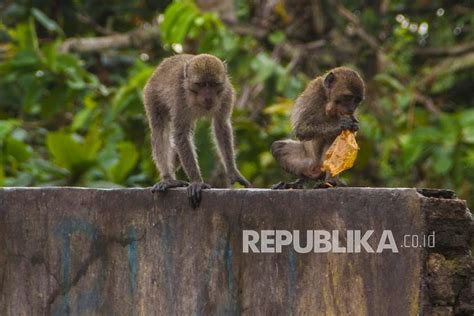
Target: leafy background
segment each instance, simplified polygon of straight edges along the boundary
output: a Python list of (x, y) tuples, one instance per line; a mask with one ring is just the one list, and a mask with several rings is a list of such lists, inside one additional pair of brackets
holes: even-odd
[[(239, 166), (243, 174), (257, 187), (266, 187), (288, 177), (276, 164), (268, 150), (273, 141), (292, 136), (288, 118), (294, 100), (310, 79), (335, 66), (346, 65), (359, 70), (367, 82), (367, 97), (358, 112), (362, 127), (357, 139), (361, 148), (355, 167), (342, 176), (353, 186), (435, 187), (455, 189), (459, 197), (474, 201), (474, 100), (472, 91), (474, 79), (474, 12), (472, 1), (332, 1), (320, 0), (278, 1), (262, 0), (212, 1), (151, 1), (139, 0), (107, 1), (100, 5), (88, 0), (62, 1), (6, 1), (0, 3), (0, 186), (31, 186), (62, 185), (95, 187), (150, 186), (159, 178), (151, 159), (148, 128), (143, 109), (142, 88), (155, 67), (165, 57), (181, 52), (214, 54), (226, 60), (238, 97), (233, 117)], [(215, 186), (222, 185), (222, 167), (214, 162), (216, 158), (209, 136), (209, 121), (199, 123), (196, 134), (200, 163), (206, 178)]]

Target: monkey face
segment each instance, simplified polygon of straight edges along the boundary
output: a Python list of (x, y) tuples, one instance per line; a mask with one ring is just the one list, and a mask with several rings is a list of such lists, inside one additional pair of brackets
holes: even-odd
[(335, 110), (338, 116), (349, 115), (353, 115), (357, 107), (360, 103), (362, 101), (362, 97), (360, 95), (356, 95), (348, 93), (347, 93), (336, 97), (333, 102), (335, 106), (336, 110)]
[(217, 58), (213, 56), (202, 54), (204, 55), (198, 55), (191, 60), (185, 67), (185, 88), (187, 91), (188, 100), (190, 100), (192, 105), (200, 107), (207, 110), (211, 110), (219, 105), (221, 101), (221, 97), (225, 87), (226, 72), (224, 63)]
[(207, 110), (210, 110), (216, 107), (220, 103), (221, 95), (223, 91), (223, 83), (215, 81), (197, 81), (195, 82), (190, 82), (188, 88), (190, 92), (189, 96), (195, 106), (198, 106)]
[(347, 115), (353, 115), (357, 107), (363, 101), (365, 92), (363, 81), (359, 75), (354, 71), (348, 68), (340, 67), (334, 69), (327, 74), (324, 79), (324, 86), (328, 99), (326, 110), (326, 113), (330, 115), (342, 116)]

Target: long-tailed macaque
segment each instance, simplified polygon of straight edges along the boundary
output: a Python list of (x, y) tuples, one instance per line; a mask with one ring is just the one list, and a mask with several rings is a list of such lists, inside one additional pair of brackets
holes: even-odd
[(307, 180), (326, 180), (320, 187), (343, 185), (337, 176), (333, 177), (328, 173), (322, 172), (321, 168), (326, 151), (340, 133), (344, 130), (358, 131), (358, 121), (354, 115), (356, 108), (364, 98), (365, 90), (363, 81), (357, 72), (345, 67), (339, 67), (331, 70), (324, 75), (316, 78), (310, 82), (296, 101), (291, 118), (293, 129), (298, 141), (292, 140), (282, 140), (272, 143), (272, 154), (285, 171), (298, 177), (295, 182), (288, 183), (280, 182), (271, 188), (276, 189), (302, 188)]
[[(187, 187), (189, 200), (193, 208), (198, 207), (201, 200), (201, 190), (211, 188), (208, 184), (204, 183), (201, 174), (197, 161), (193, 138), (195, 123), (198, 118), (208, 116), (212, 118), (213, 132), (220, 156), (231, 184), (237, 182), (247, 187), (251, 184), (243, 177), (237, 168), (235, 161), (231, 116), (235, 97), (232, 85), (227, 74), (226, 66), (221, 60), (214, 56), (206, 54), (195, 55), (183, 54), (165, 59), (157, 68), (148, 81), (144, 90), (144, 102), (151, 132), (151, 141), (153, 158), (160, 175), (160, 181), (152, 188), (152, 192), (163, 192), (170, 188), (177, 187)], [(179, 162), (189, 178), (190, 183), (176, 179), (175, 172)]]

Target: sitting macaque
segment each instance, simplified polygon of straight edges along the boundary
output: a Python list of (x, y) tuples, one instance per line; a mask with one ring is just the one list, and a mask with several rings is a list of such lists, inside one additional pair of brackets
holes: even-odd
[[(193, 138), (195, 123), (198, 118), (205, 116), (212, 117), (214, 139), (216, 143), (228, 177), (232, 184), (237, 182), (247, 187), (251, 184), (244, 178), (238, 170), (235, 161), (231, 117), (235, 97), (233, 88), (226, 71), (226, 66), (221, 60), (214, 56), (206, 54), (196, 55), (182, 54), (165, 59), (157, 68), (148, 81), (144, 90), (144, 102), (151, 132), (151, 141), (153, 158), (161, 177), (160, 182), (153, 187), (152, 192), (163, 192), (170, 188), (177, 187), (188, 187), (188, 197), (193, 208), (198, 207), (201, 200), (201, 190), (211, 188), (208, 184), (204, 183), (199, 168)], [(191, 183), (176, 179), (175, 170), (180, 162)]]
[(324, 75), (316, 78), (310, 82), (300, 96), (296, 100), (291, 119), (294, 132), (299, 141), (291, 140), (282, 140), (274, 142), (271, 147), (273, 156), (285, 171), (298, 177), (296, 181), (288, 183), (280, 182), (271, 188), (276, 189), (294, 189), (303, 188), (307, 180), (325, 180), (319, 187), (339, 186), (344, 185), (338, 176), (332, 177), (329, 172), (320, 171), (327, 150), (339, 134), (344, 130), (348, 130), (354, 132), (358, 130), (358, 121), (354, 115), (355, 110), (364, 97), (364, 82), (357, 72), (345, 67), (339, 67), (331, 70)]

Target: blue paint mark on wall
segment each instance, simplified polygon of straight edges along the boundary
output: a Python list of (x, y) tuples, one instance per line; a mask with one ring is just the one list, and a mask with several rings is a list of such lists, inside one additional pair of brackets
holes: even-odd
[(226, 244), (224, 252), (224, 258), (225, 268), (227, 279), (228, 294), (229, 294), (228, 308), (226, 310), (227, 313), (233, 315), (240, 315), (241, 313), (237, 299), (238, 295), (238, 290), (235, 284), (235, 277), (233, 267), (233, 251), (230, 236), (227, 236)]
[[(216, 248), (212, 249), (209, 257), (207, 263), (206, 271), (204, 275), (204, 280), (202, 280), (202, 286), (200, 286), (196, 301), (196, 312), (192, 315), (206, 315), (205, 311), (206, 303), (209, 299), (208, 295), (208, 291), (211, 279), (211, 275), (214, 270), (214, 266), (218, 259), (220, 255), (224, 255), (225, 243), (225, 239), (221, 238), (216, 242)], [(216, 271), (220, 271), (217, 268)]]
[(172, 241), (173, 237), (170, 228), (170, 224), (163, 222), (161, 224), (160, 238), (161, 242), (161, 252), (164, 256), (163, 260), (164, 266), (164, 272), (166, 295), (166, 301), (171, 303), (167, 306), (169, 307), (168, 314), (173, 315), (175, 314), (174, 303), (173, 299), (174, 297), (174, 291), (173, 287), (175, 281), (173, 277), (173, 269), (172, 246)]
[(216, 307), (215, 315), (240, 315), (240, 307), (238, 301), (238, 289), (235, 283), (235, 279), (233, 263), (233, 251), (229, 235), (227, 238), (219, 238), (216, 243), (216, 245), (212, 250), (208, 259), (206, 271), (202, 285), (197, 296), (196, 305), (196, 312), (192, 315), (206, 315), (206, 304), (209, 300), (209, 294), (208, 292), (211, 287), (210, 281), (211, 283), (212, 273), (217, 271), (222, 273), (223, 269), (216, 266), (223, 263), (224, 267), (225, 275), (218, 275), (225, 278), (227, 286), (227, 299), (224, 304)]
[[(61, 262), (61, 291), (65, 293), (64, 295), (59, 297), (60, 300), (53, 311), (53, 315), (61, 315), (70, 314), (70, 298), (68, 292), (71, 286), (72, 278), (70, 268), (71, 270), (71, 238), (73, 234), (83, 234), (93, 242), (97, 241), (97, 231), (94, 226), (87, 221), (74, 218), (67, 218), (59, 223), (54, 232), (54, 235), (62, 239), (63, 243), (62, 247)], [(94, 289), (89, 293), (84, 293), (79, 296), (78, 307), (86, 309), (93, 309), (97, 307), (99, 303), (98, 291), (95, 286)]]
[(296, 257), (295, 253), (293, 249), (290, 249), (288, 255), (288, 310), (288, 314), (293, 316), (295, 307), (296, 289), (297, 274), (296, 269)]
[(228, 239), (226, 243), (226, 245), (224, 255), (224, 259), (227, 277), (227, 285), (229, 289), (230, 292), (232, 293), (235, 286), (234, 284), (233, 263), (233, 249), (232, 251), (230, 240)]
[(138, 266), (137, 249), (137, 231), (136, 227), (130, 227), (128, 231), (128, 237), (130, 241), (127, 247), (127, 251), (129, 275), (129, 295), (131, 303), (131, 315), (135, 315), (136, 313), (134, 309), (135, 304), (134, 295), (135, 297), (136, 287)]

